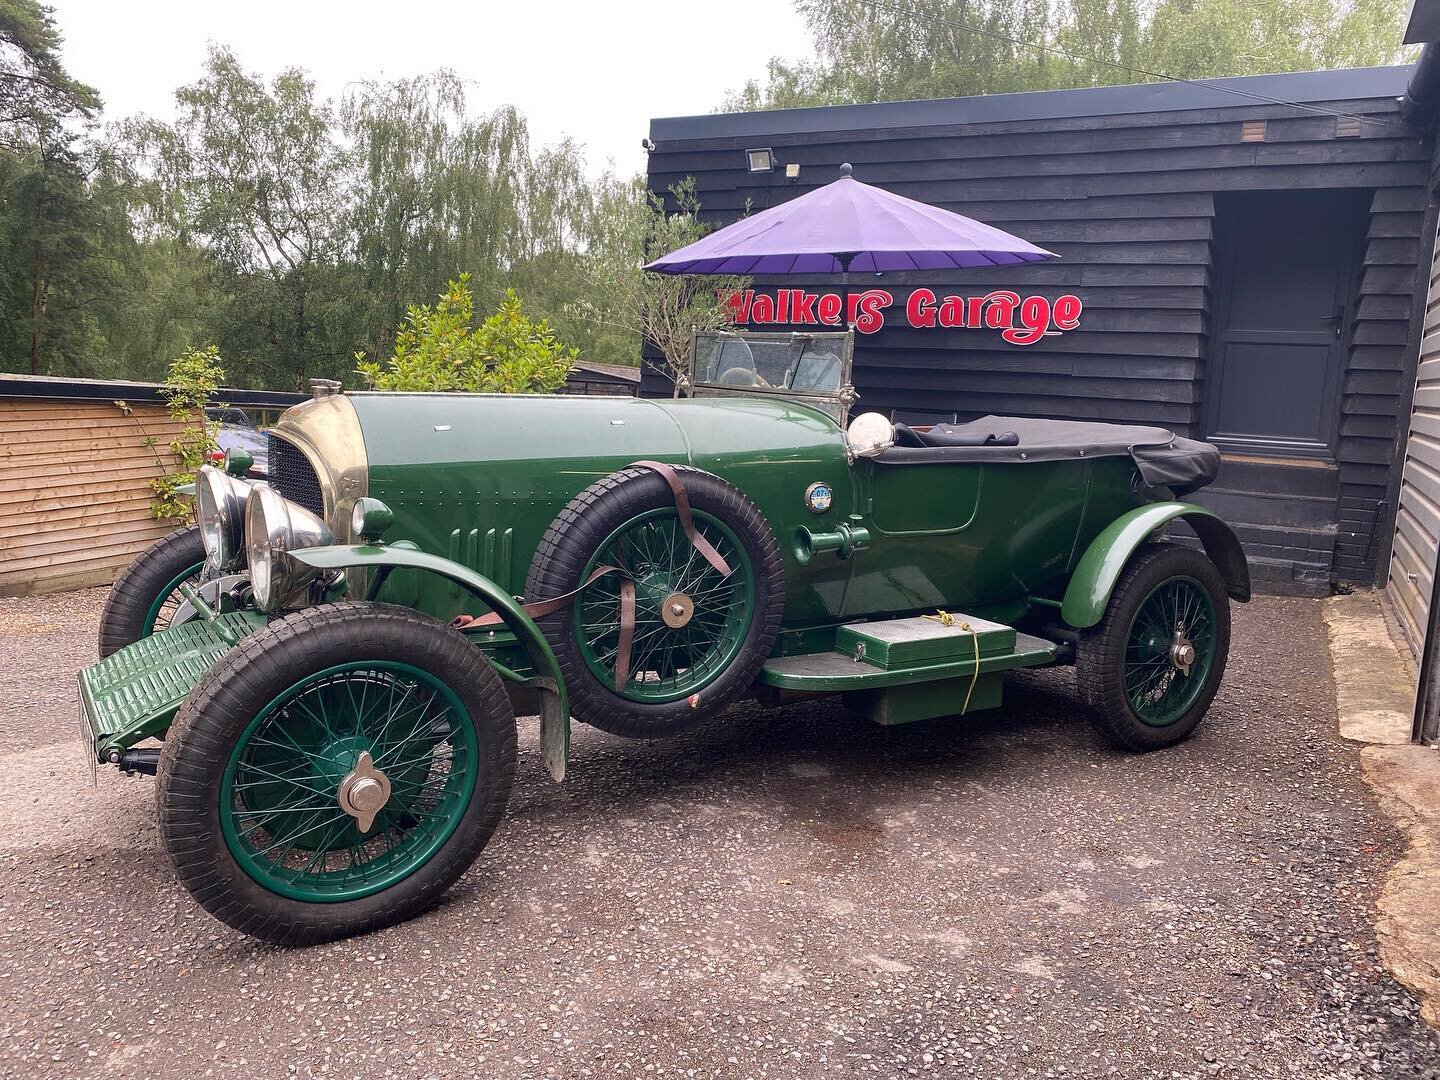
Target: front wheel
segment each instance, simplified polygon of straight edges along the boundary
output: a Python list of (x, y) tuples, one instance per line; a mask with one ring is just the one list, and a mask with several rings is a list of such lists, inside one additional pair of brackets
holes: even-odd
[(1225, 583), (1211, 561), (1199, 551), (1172, 544), (1152, 544), (1131, 558), (1113, 592), (1103, 619), (1095, 628), (1081, 632), (1076, 658), (1078, 686), (1101, 732), (1117, 747), (1138, 752), (1168, 747), (1188, 737), (1204, 716), (1219, 687), (1226, 664), (1230, 635), (1230, 613)]
[(114, 583), (103, 610), (98, 636), (99, 656), (103, 659), (124, 647), (167, 627), (182, 600), (181, 585), (199, 586), (203, 577), (205, 552), (199, 526), (192, 526), (172, 533), (158, 541), (136, 558)]
[(508, 801), (516, 760), (515, 718), (500, 679), (481, 653), (457, 632), (412, 610), (374, 603), (352, 602), (313, 607), (272, 623), (223, 656), (188, 696), (169, 732), (158, 770), (157, 798), (163, 842), (181, 882), (207, 911), (244, 933), (276, 944), (309, 944), (360, 933), (402, 921), (432, 906), (475, 860), (498, 825)]

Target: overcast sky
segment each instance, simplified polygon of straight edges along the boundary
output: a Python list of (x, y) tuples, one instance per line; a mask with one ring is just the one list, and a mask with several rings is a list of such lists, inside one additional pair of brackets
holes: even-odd
[(811, 51), (803, 23), (786, 0), (725, 0), (724, 4), (642, 3), (634, 0), (511, 0), (503, 4), (478, 0), (448, 4), (370, 0), (253, 0), (235, 4), (185, 0), (49, 0), (65, 39), (63, 58), (71, 75), (99, 89), (108, 119), (143, 112), (167, 119), (173, 116), (173, 90), (198, 76), (210, 41), (231, 47), (247, 70), (270, 75), (293, 65), (309, 70), (322, 95), (341, 95), (348, 83), (367, 79), (406, 77), (449, 66), (469, 83), (472, 112), (513, 103), (529, 118), (533, 140), (547, 143), (566, 133), (584, 144), (594, 171), (612, 159), (623, 172), (643, 170), (641, 144), (651, 117), (709, 113), (747, 79), (762, 76), (770, 55), (803, 56)]

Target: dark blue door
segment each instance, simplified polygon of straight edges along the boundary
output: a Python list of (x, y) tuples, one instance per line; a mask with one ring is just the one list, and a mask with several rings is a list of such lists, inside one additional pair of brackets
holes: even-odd
[(1331, 455), (1338, 427), (1338, 401), (1357, 269), (1371, 194), (1363, 190), (1248, 193), (1217, 197), (1216, 237), (1219, 275), (1216, 326), (1207, 389), (1207, 437), (1225, 449), (1265, 454), (1325, 457)]

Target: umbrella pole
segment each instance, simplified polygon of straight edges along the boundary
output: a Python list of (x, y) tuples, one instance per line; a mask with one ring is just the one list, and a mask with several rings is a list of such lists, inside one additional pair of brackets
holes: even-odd
[(847, 331), (853, 330), (853, 323), (849, 311), (850, 281), (850, 265), (856, 253), (848, 252), (835, 255), (841, 266), (841, 279), (840, 283), (841, 295), (841, 308), (840, 315), (842, 328)]

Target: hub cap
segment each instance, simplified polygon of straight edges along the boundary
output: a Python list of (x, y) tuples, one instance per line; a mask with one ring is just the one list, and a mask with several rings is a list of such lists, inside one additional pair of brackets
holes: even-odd
[(361, 833), (367, 833), (371, 830), (375, 817), (388, 801), (391, 795), (392, 787), (388, 777), (374, 766), (373, 759), (368, 751), (362, 751), (357, 759), (355, 767), (340, 783), (337, 794), (337, 800), (342, 810), (354, 817)]
[(1177, 632), (1171, 652), (1171, 660), (1174, 666), (1185, 675), (1189, 675), (1197, 655), (1194, 645)]
[[(752, 616), (754, 600), (753, 571), (744, 547), (732, 531), (719, 520), (697, 509), (693, 513), (695, 526), (733, 570), (724, 577), (689, 542), (671, 506), (642, 514), (621, 526), (600, 545), (582, 574), (582, 580), (605, 563), (621, 567), (635, 582), (635, 617), (629, 677), (620, 695), (634, 701), (663, 702), (685, 698), (704, 687), (726, 668), (739, 652)], [(583, 660), (603, 685), (613, 687), (620, 640), (620, 576), (611, 574), (590, 585), (575, 606), (574, 627)]]
[(222, 829), (229, 850), (246, 873), (270, 891), (295, 899), (317, 903), (353, 899), (380, 891), (415, 872), (447, 841), (462, 819), (476, 786), (478, 744), (468, 713), (453, 691), (431, 673), (404, 663), (371, 661), (331, 667), (297, 682), (272, 700), (237, 739), (222, 779), (220, 801)]
[(663, 600), (661, 605), (662, 617), (667, 626), (677, 629), (687, 626), (694, 613), (694, 602), (683, 593), (677, 592), (669, 595)]
[(1137, 718), (1150, 726), (1167, 726), (1181, 719), (1201, 696), (1213, 665), (1216, 627), (1213, 606), (1208, 593), (1199, 582), (1186, 576), (1159, 583), (1142, 601), (1129, 630), (1125, 654), (1124, 691), (1128, 703)]

